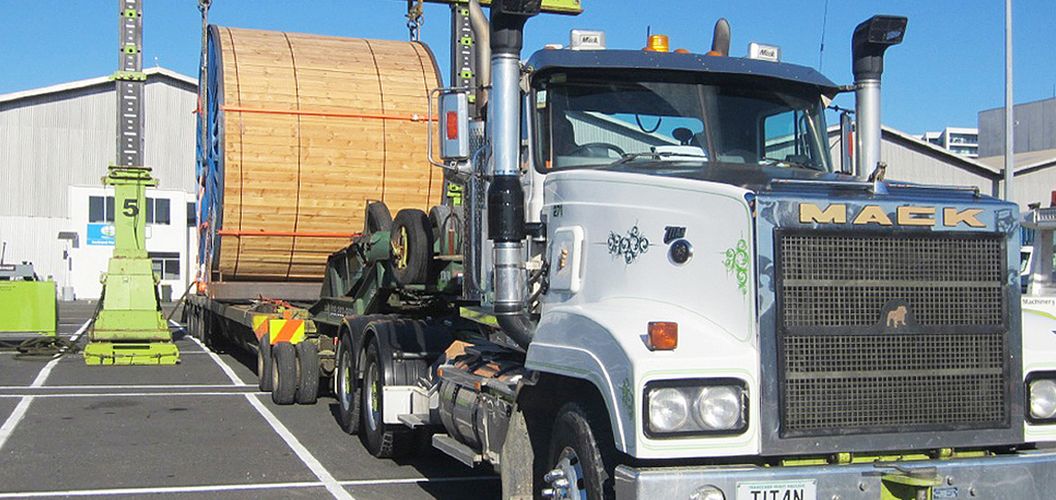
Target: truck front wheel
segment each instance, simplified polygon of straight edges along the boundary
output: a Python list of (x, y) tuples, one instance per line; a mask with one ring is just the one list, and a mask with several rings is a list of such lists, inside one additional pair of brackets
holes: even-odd
[(576, 402), (571, 402), (564, 405), (558, 412), (553, 428), (549, 450), (548, 471), (543, 478), (544, 496), (561, 499), (582, 498), (597, 500), (614, 498), (613, 463), (614, 452), (611, 435), (601, 429), (608, 428), (600, 420), (604, 415), (598, 415)]

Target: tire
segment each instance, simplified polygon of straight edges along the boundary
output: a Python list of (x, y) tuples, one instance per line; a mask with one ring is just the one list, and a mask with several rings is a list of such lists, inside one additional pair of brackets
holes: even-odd
[(340, 340), (337, 358), (337, 368), (335, 376), (335, 397), (338, 402), (338, 421), (344, 431), (350, 435), (359, 433), (361, 417), (360, 383), (356, 376), (352, 349), (351, 338), (346, 333)]
[(366, 209), (364, 233), (367, 234), (384, 231), (390, 231), (393, 223), (393, 219), (389, 210), (383, 202), (369, 202)]
[[(456, 216), (454, 216), (450, 207), (439, 205), (431, 208), (429, 214), (429, 221), (432, 229), (434, 242), (439, 242), (438, 255), (456, 254), (460, 252), (458, 241), (459, 237), (460, 225)], [(454, 229), (455, 234), (452, 242), (448, 238), (447, 229)], [(449, 251), (453, 249), (453, 253)]]
[[(586, 497), (592, 500), (610, 499), (615, 497), (614, 488), (615, 451), (608, 423), (600, 413), (575, 402), (570, 402), (561, 407), (554, 422), (546, 467), (548, 472), (562, 470), (570, 484), (569, 498), (579, 498), (585, 489)], [(554, 484), (543, 479), (543, 485), (547, 488), (555, 488)], [(577, 485), (581, 490), (576, 491)]]
[(271, 392), (273, 388), (273, 375), (274, 365), (271, 351), (270, 336), (266, 334), (259, 339), (258, 348), (257, 364), (258, 388), (263, 392)]
[(385, 424), (383, 420), (384, 409), (383, 404), (384, 373), (380, 362), (379, 351), (376, 343), (371, 342), (366, 353), (363, 385), (361, 391), (361, 412), (362, 420), (359, 433), (369, 453), (378, 458), (396, 458), (407, 455), (413, 443), (413, 433), (394, 425)]
[(278, 405), (288, 405), (295, 403), (299, 376), (299, 369), (296, 349), (294, 345), (288, 342), (281, 342), (272, 346), (271, 352), (274, 363), (272, 374), (272, 401)]
[(427, 215), (419, 209), (404, 209), (398, 213), (393, 223), (390, 237), (392, 248), (392, 264), (396, 281), (402, 285), (418, 285), (427, 283), (433, 256), (433, 231)]
[(296, 345), (296, 355), (299, 373), (298, 382), (295, 397), (296, 403), (307, 405), (315, 404), (317, 400), (319, 391), (320, 367), (318, 348), (315, 344), (307, 341), (302, 341)]

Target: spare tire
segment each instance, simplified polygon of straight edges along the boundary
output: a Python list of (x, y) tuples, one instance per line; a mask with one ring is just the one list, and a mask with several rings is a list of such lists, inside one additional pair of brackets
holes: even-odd
[(390, 231), (393, 221), (391, 214), (385, 203), (381, 202), (370, 202), (367, 206), (365, 220), (365, 234), (371, 234), (377, 232)]
[(390, 235), (392, 251), (392, 265), (396, 281), (401, 285), (422, 285), (427, 284), (430, 267), (433, 257), (433, 231), (428, 217), (423, 211), (416, 209), (404, 209), (399, 212), (393, 222)]

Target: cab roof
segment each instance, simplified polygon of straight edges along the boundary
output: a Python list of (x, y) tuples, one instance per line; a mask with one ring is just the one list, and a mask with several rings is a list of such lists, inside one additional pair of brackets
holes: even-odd
[(582, 69), (589, 68), (627, 70), (663, 70), (766, 77), (815, 86), (824, 94), (831, 96), (839, 92), (839, 87), (826, 77), (812, 68), (788, 63), (778, 63), (746, 58), (663, 52), (653, 52), (641, 50), (591, 50), (547, 49), (538, 51), (531, 56), (527, 64), (537, 72), (547, 72), (564, 69)]

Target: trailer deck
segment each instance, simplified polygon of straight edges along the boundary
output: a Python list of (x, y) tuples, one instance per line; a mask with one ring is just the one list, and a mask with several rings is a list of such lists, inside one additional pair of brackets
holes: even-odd
[[(75, 496), (102, 497), (166, 494), (180, 498), (321, 498), (461, 498), (470, 490), (475, 498), (499, 497), (499, 478), (486, 470), (472, 470), (434, 450), (403, 461), (377, 460), (368, 454), (357, 437), (345, 434), (335, 422), (333, 398), (323, 396), (316, 405), (276, 406), (267, 393), (258, 392), (254, 358), (238, 351), (214, 354), (189, 336), (175, 333), (182, 363), (172, 367), (87, 367), (78, 353), (56, 358), (19, 358), (11, 351), (0, 352), (0, 498)], [(82, 331), (95, 306), (81, 302), (61, 304), (58, 334), (83, 341)]]

